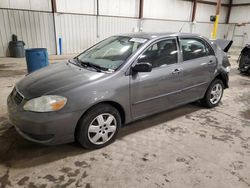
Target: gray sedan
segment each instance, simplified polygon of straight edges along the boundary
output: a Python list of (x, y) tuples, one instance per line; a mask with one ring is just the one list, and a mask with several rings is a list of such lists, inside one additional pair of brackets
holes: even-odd
[(8, 98), (8, 109), (9, 117), (18, 132), (25, 138), (32, 141), (51, 145), (77, 141), (84, 147), (91, 149), (100, 148), (113, 142), (119, 130), (122, 125), (168, 109), (199, 100), (203, 105), (210, 108), (218, 105), (222, 97), (224, 89), (228, 87), (228, 74), (230, 66), (226, 53), (232, 42), (222, 41), (211, 41), (196, 34), (170, 33), (134, 33), (109, 37), (67, 62), (54, 64), (26, 76), (18, 82)]

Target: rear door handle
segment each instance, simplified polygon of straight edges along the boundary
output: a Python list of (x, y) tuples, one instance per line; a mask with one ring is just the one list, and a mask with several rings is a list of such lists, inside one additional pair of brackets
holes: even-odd
[(177, 74), (181, 72), (181, 71), (182, 70), (177, 68), (173, 70), (172, 73), (173, 74)]

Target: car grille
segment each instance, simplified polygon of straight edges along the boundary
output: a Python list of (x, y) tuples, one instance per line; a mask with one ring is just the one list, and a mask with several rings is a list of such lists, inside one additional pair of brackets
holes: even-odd
[(14, 90), (12, 92), (12, 97), (14, 101), (17, 105), (21, 104), (22, 100), (23, 102), (23, 97), (16, 89), (15, 87)]

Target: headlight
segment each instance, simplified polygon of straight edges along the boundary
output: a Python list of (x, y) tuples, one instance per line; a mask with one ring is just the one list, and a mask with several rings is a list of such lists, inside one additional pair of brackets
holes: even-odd
[(229, 66), (226, 67), (226, 72), (229, 73), (231, 69), (231, 67)]
[(27, 111), (40, 112), (44, 112), (57, 111), (63, 108), (65, 105), (68, 99), (62, 96), (52, 95), (46, 95), (44, 96), (43, 96), (29, 100), (30, 101), (27, 101), (23, 107), (23, 109)]

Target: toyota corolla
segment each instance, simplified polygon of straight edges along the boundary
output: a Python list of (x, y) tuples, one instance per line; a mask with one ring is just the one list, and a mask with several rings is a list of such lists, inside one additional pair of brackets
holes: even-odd
[(113, 142), (121, 126), (125, 124), (165, 110), (196, 101), (200, 101), (205, 106), (210, 108), (218, 105), (223, 95), (223, 90), (228, 87), (228, 74), (230, 66), (226, 53), (230, 47), (232, 41), (212, 41), (204, 37), (194, 34), (172, 33), (134, 33), (109, 37), (85, 51), (73, 59), (63, 63), (56, 63), (26, 76), (16, 84), (7, 101), (9, 117), (18, 132), (28, 140), (49, 145), (66, 143), (76, 141), (83, 147), (91, 149), (101, 148)]

